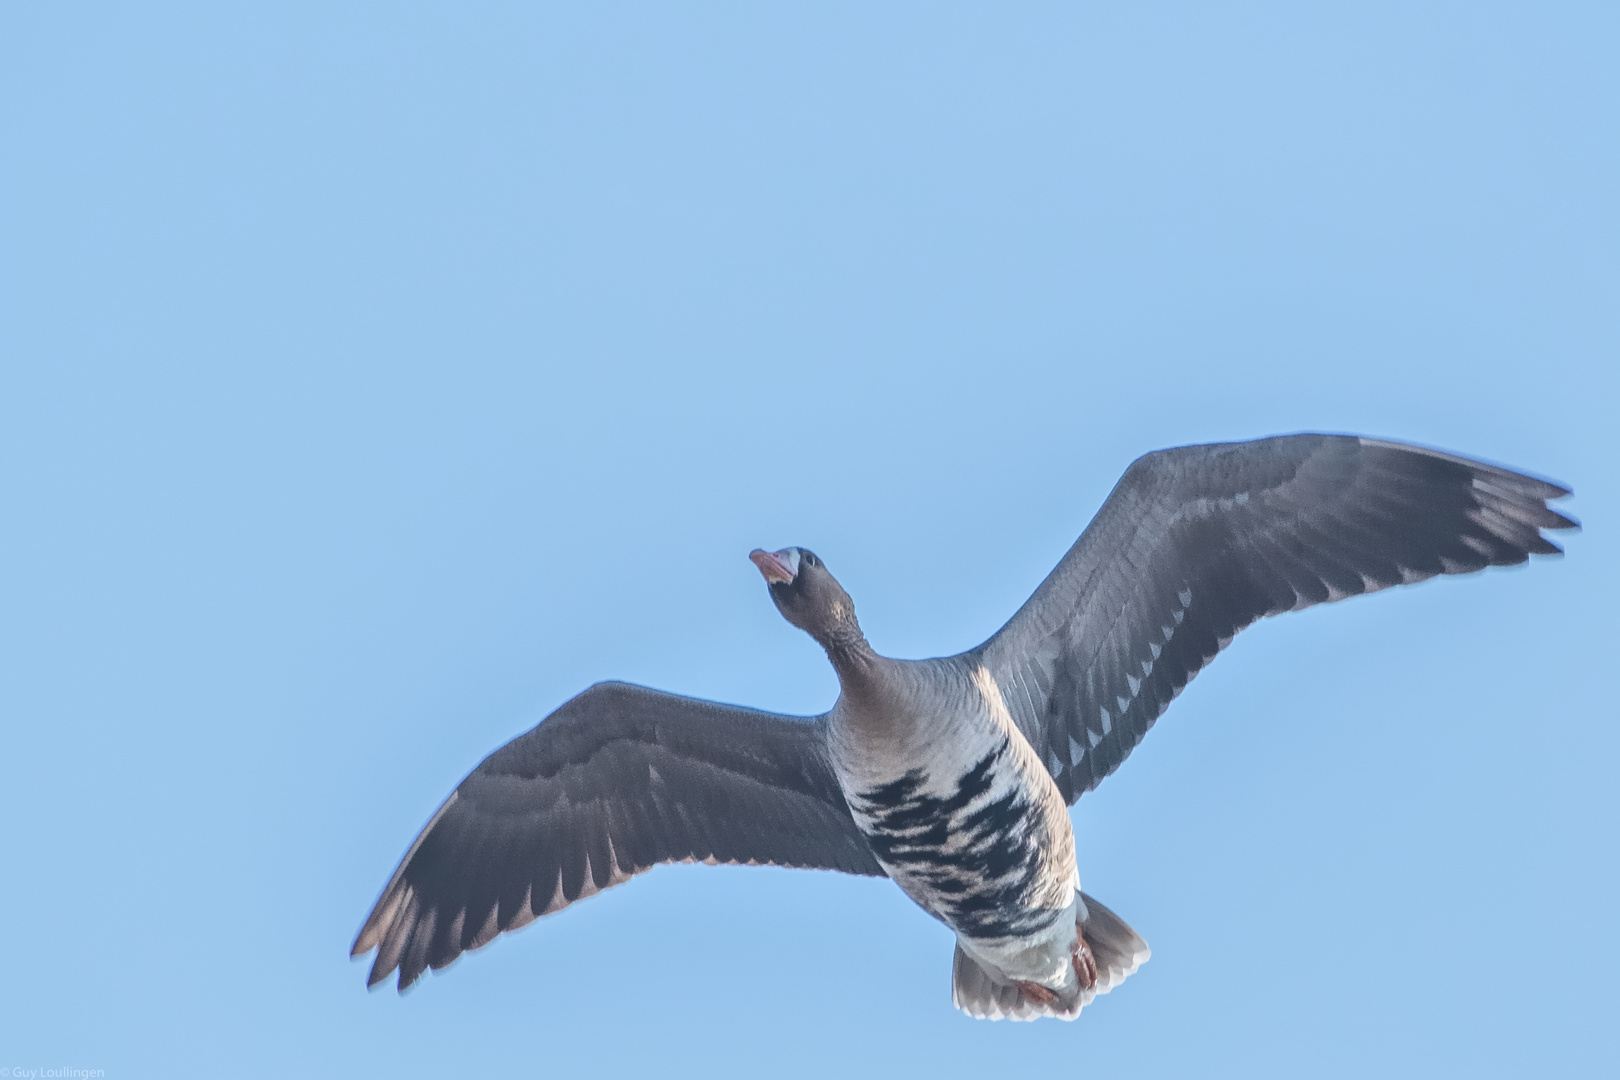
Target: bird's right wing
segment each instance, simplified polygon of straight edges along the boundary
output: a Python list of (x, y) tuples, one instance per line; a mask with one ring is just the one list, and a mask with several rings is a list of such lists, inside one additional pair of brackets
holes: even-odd
[(1432, 577), (1524, 562), (1531, 555), (1560, 551), (1541, 531), (1575, 526), (1546, 503), (1570, 493), (1565, 487), (1487, 464), (1415, 446), (1348, 436), (1304, 434), (1233, 443), (1187, 446), (1150, 453), (1132, 464), (1076, 544), (1007, 625), (971, 654), (991, 671), (1013, 716), (1070, 804), (1118, 767), (1177, 693), (1241, 630), (1260, 617)]
[(570, 699), (533, 729), (490, 755), (458, 786), (415, 839), (356, 938), (351, 955), (378, 949), (367, 984), (379, 983), (397, 968), (399, 989), (491, 939), (662, 862), (696, 861), (820, 868), (876, 876), (884, 874), (855, 826), (826, 756), (824, 719), (790, 717), (669, 694), (626, 683), (601, 683)]

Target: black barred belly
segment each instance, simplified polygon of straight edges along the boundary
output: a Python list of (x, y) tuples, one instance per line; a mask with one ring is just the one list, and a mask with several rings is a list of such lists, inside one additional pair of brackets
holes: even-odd
[(1046, 831), (1038, 807), (1027, 797), (1003, 743), (956, 779), (953, 793), (942, 797), (923, 790), (945, 786), (928, 782), (924, 769), (913, 769), (896, 780), (853, 795), (850, 804), (874, 854), (905, 891), (956, 930), (971, 938), (1018, 937), (1045, 929), (1063, 912), (1036, 905), (1041, 891)]

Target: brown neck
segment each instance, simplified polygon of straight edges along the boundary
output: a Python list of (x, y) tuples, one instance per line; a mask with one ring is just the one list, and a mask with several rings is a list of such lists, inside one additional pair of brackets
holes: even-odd
[(841, 634), (820, 641), (839, 678), (841, 686), (846, 694), (861, 696), (872, 677), (879, 658), (856, 625), (851, 633)]

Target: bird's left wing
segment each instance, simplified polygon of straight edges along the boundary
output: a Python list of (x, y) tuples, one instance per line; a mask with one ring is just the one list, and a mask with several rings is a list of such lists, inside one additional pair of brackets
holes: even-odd
[(444, 967), (463, 952), (662, 862), (696, 861), (820, 868), (874, 876), (884, 875), (854, 823), (827, 759), (824, 718), (796, 718), (684, 697), (625, 683), (600, 683), (568, 701), (531, 730), (490, 755), (453, 792), (413, 842), (354, 941), (352, 956), (378, 949), (367, 983), (374, 986), (397, 968), (402, 991), (427, 969)]
[(985, 665), (998, 684), (1011, 715), (1042, 759), (1070, 804), (1117, 768), (1175, 696), (1240, 630), (1264, 616), (1432, 577), (1512, 564), (1560, 551), (1540, 530), (1574, 528), (1574, 522), (1546, 506), (1569, 489), (1529, 476), (1426, 448), (1350, 436), (1302, 434), (1235, 443), (1188, 446), (1150, 453), (1131, 465), (1085, 532), (1017, 614), (992, 639), (966, 655)]

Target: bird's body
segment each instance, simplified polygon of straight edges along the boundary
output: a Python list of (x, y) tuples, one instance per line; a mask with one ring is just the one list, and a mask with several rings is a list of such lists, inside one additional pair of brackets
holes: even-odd
[(498, 935), (662, 862), (705, 861), (817, 867), (889, 878), (957, 935), (952, 999), (974, 1017), (1072, 1017), (1147, 959), (1147, 944), (1119, 917), (1081, 891), (1068, 806), (1117, 768), (1179, 691), (1240, 630), (1260, 617), (1388, 587), (1558, 552), (1539, 530), (1574, 527), (1545, 504), (1568, 490), (1516, 472), (1420, 448), (1347, 436), (1300, 435), (1154, 452), (1133, 464), (1080, 539), (1016, 615), (983, 645), (952, 657), (915, 661), (884, 658), (865, 641), (848, 596), (813, 553), (796, 547), (752, 554), (782, 615), (821, 644), (839, 677), (840, 695), (828, 714), (791, 718), (612, 682), (593, 686), (484, 761), (443, 804), (406, 854), (353, 944), (354, 955), (376, 948), (371, 984), (398, 970), (400, 989)]
[(844, 690), (830, 716), (828, 742), (833, 766), (856, 823), (880, 865), (908, 896), (952, 929), (965, 953), (999, 972), (1004, 980), (1067, 989), (1079, 979), (1070, 961), (1076, 945), (1079, 887), (1071, 824), (1061, 795), (1010, 716), (992, 676), (984, 667), (960, 657), (919, 661), (898, 661), (873, 656), (837, 665)]

